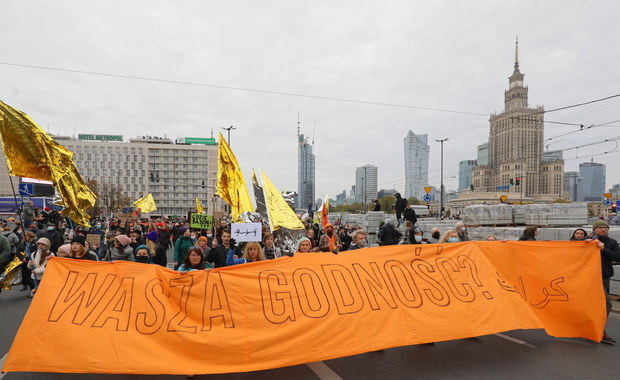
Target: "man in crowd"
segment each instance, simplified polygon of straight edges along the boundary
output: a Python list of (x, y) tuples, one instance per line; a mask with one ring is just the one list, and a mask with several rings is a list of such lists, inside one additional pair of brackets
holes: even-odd
[(397, 227), (396, 225), (397, 229), (403, 221), (402, 216), (407, 204), (407, 200), (404, 198), (402, 198), (400, 193), (396, 193), (395, 195), (396, 199), (396, 204), (395, 202), (394, 208), (396, 213), (397, 221)]
[(463, 222), (459, 222), (455, 224), (455, 229), (458, 235), (459, 239), (459, 241), (463, 242), (466, 241), (470, 241), (470, 239), (466, 230), (466, 228)]
[[(610, 278), (614, 276), (614, 269), (612, 263), (613, 261), (620, 262), (620, 247), (617, 241), (609, 237), (609, 227), (608, 223), (602, 220), (597, 220), (592, 224), (593, 230), (592, 239), (598, 239), (597, 243), (600, 250), (602, 270), (603, 286), (606, 297), (606, 311), (608, 316), (612, 308), (611, 300), (609, 295), (610, 289)], [(600, 343), (615, 344), (616, 340), (615, 340), (605, 332)]]
[(227, 256), (229, 249), (234, 249), (237, 258), (241, 257), (241, 253), (239, 249), (235, 245), (236, 242), (231, 237), (231, 232), (228, 228), (221, 230), (221, 244), (218, 244), (215, 248), (210, 250), (207, 255), (206, 260), (207, 262), (214, 263), (215, 268), (223, 267), (226, 266), (226, 262)]
[(322, 235), (319, 240), (319, 250), (323, 252), (329, 252), (338, 253), (342, 248), (342, 243), (338, 235), (334, 233), (334, 228), (332, 224), (328, 223), (325, 226), (325, 234)]
[(392, 223), (392, 220), (388, 218), (385, 220), (385, 224), (379, 229), (378, 236), (379, 244), (380, 246), (393, 245), (397, 245), (402, 235), (397, 229), (395, 229)]
[(405, 221), (410, 221), (414, 226), (417, 222), (417, 216), (415, 211), (411, 206), (410, 204), (407, 204), (403, 213), (403, 216)]

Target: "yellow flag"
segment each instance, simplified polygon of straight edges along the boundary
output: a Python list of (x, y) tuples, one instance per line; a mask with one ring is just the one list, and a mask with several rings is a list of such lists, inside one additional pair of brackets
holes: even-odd
[(196, 198), (196, 211), (199, 215), (200, 214), (204, 213), (204, 209), (199, 200), (197, 196)]
[(262, 170), (261, 171), (266, 206), (268, 211), (270, 227), (272, 231), (276, 230), (282, 227), (289, 229), (304, 229), (304, 226), (295, 213), (286, 202), (280, 193)]
[(253, 212), (253, 208), (240, 167), (233, 153), (220, 132), (218, 138), (219, 149), (218, 150), (218, 169), (217, 176), (216, 195), (220, 196), (225, 202), (231, 206), (232, 222), (237, 222), (241, 220), (240, 215), (245, 212)]
[(139, 199), (132, 203), (137, 207), (140, 208), (142, 212), (146, 213), (157, 210), (154, 199), (151, 193), (150, 193), (145, 196)]
[(56, 142), (26, 114), (7, 105), (0, 100), (0, 132), (7, 164), (11, 175), (52, 181), (55, 189), (62, 198), (63, 209), (61, 213), (81, 225), (88, 227), (90, 218), (85, 211), (95, 205), (96, 197), (84, 182), (73, 161), (73, 153)]

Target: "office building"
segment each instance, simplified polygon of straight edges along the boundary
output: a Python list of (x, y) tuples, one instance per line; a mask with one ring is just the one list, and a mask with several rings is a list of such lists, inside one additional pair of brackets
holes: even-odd
[(299, 209), (306, 209), (315, 202), (315, 157), (313, 153), (313, 144), (311, 144), (309, 139), (300, 133), (300, 123), (298, 117), (298, 195), (295, 207)]
[[(85, 182), (96, 181), (101, 193), (97, 202), (105, 209), (107, 189), (119, 188), (123, 196), (128, 198), (130, 202), (126, 206), (133, 206), (132, 202), (151, 192), (158, 209), (150, 215), (184, 215), (195, 210), (195, 199), (199, 198), (206, 212), (223, 211), (224, 205), (221, 199), (214, 197), (217, 178), (217, 145), (214, 138), (180, 138), (175, 141), (165, 137), (141, 136), (124, 141), (122, 135), (90, 135), (84, 134), (77, 137), (53, 136), (56, 141), (74, 153), (74, 161)], [(109, 214), (119, 210), (106, 210)]]
[(489, 157), (489, 146), (488, 141), (484, 143), (477, 146), (477, 165), (484, 166), (488, 165)]
[(410, 129), (404, 139), (405, 178), (405, 185), (404, 198), (414, 197), (420, 200), (425, 193), (423, 188), (429, 185), (428, 180), (429, 155), (430, 147), (428, 144), (428, 137), (426, 134), (416, 135)]
[(458, 191), (470, 190), (470, 185), (473, 185), (472, 172), (473, 168), (477, 165), (477, 160), (464, 160), (459, 162), (459, 186)]
[(356, 169), (355, 194), (355, 203), (362, 203), (367, 204), (373, 201), (371, 200), (377, 199), (378, 187), (378, 170), (376, 166), (368, 164)]
[(606, 187), (606, 166), (603, 164), (591, 162), (583, 163), (579, 165), (579, 176), (582, 180), (583, 194), (582, 201), (591, 202), (603, 200)]

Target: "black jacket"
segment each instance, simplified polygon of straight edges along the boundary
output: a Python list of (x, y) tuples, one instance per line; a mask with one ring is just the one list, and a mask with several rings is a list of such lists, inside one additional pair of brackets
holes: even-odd
[(620, 246), (616, 240), (607, 236), (605, 237), (599, 237), (599, 241), (600, 241), (604, 244), (604, 248), (599, 252), (601, 252), (601, 256), (602, 272), (603, 278), (609, 278), (614, 275), (614, 271), (612, 263), (613, 261), (620, 262)]
[[(228, 250), (222, 244), (218, 244), (215, 248), (210, 250), (207, 254), (206, 259), (207, 262), (213, 262), (215, 267), (215, 268), (224, 267), (226, 266), (226, 262)], [(239, 249), (235, 246), (235, 253), (239, 258), (241, 255)]]
[(378, 235), (380, 242), (381, 246), (398, 244), (399, 241), (402, 236), (403, 235), (390, 224), (386, 224), (380, 228)]
[(410, 208), (405, 208), (404, 213), (403, 211), (403, 216), (406, 221), (409, 221), (415, 225), (415, 224), (417, 221), (417, 216), (415, 210), (414, 210)]

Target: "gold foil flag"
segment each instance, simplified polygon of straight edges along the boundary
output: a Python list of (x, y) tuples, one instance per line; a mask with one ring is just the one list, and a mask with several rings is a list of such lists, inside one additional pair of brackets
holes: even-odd
[(281, 194), (261, 169), (261, 171), (265, 199), (269, 217), (269, 222), (271, 230), (274, 231), (280, 228), (295, 229), (304, 229), (304, 226), (295, 213), (286, 202)]
[(245, 182), (239, 165), (233, 153), (220, 132), (218, 138), (218, 169), (217, 176), (216, 195), (220, 196), (225, 202), (231, 206), (231, 214), (233, 222), (237, 222), (241, 221), (241, 214), (245, 212), (253, 212), (253, 208), (251, 202)]
[(204, 213), (204, 209), (201, 203), (198, 198), (197, 196), (195, 200), (196, 204), (196, 212), (200, 214), (202, 214)]
[(56, 142), (26, 114), (0, 101), (0, 132), (7, 164), (10, 174), (15, 176), (28, 177), (52, 182), (55, 189), (62, 199), (63, 209), (61, 213), (81, 225), (89, 227), (89, 217), (85, 210), (94, 207), (96, 198), (83, 180), (72, 159), (73, 153)]
[(157, 210), (154, 199), (151, 193), (150, 193), (145, 196), (139, 199), (132, 203), (137, 207), (140, 208), (142, 213), (148, 213)]

